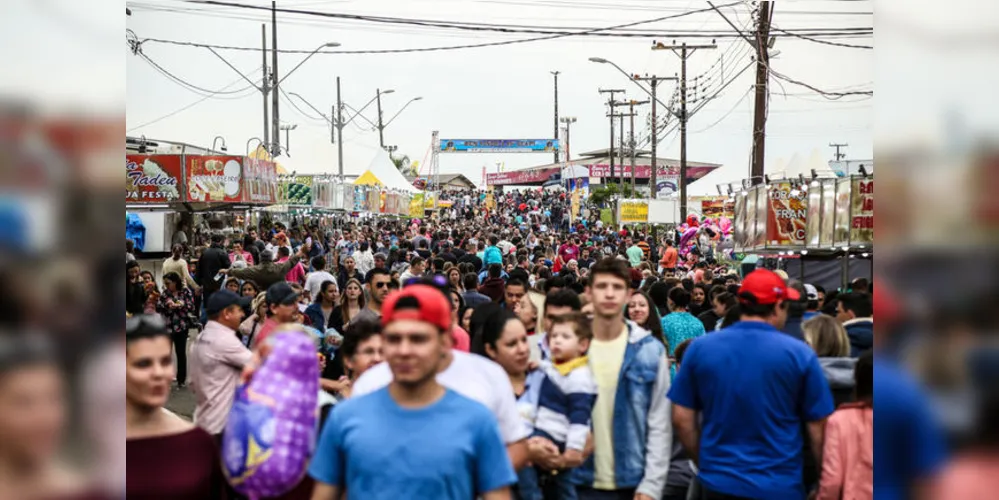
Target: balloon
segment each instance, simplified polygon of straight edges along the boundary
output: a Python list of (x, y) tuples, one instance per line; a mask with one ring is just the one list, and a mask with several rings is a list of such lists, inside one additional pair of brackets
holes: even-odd
[(719, 219), (718, 226), (723, 233), (728, 234), (732, 231), (732, 221), (727, 217), (724, 216)]
[(687, 216), (686, 223), (690, 226), (697, 227), (699, 224), (698, 220), (698, 216), (695, 214), (690, 214)]
[(694, 227), (689, 227), (683, 232), (681, 236), (679, 245), (681, 253), (686, 254), (689, 249), (687, 247), (689, 243), (693, 240), (698, 230), (696, 226)]
[(714, 241), (718, 241), (721, 237), (721, 232), (720, 228), (716, 225), (712, 225), (707, 227), (710, 232), (711, 238)]
[(279, 496), (294, 488), (304, 476), (315, 446), (318, 413), (319, 371), (315, 338), (300, 325), (282, 327), (264, 341), (271, 350), (248, 384), (239, 386), (224, 434), (221, 450), (224, 474), (235, 490), (253, 500), (263, 497)]

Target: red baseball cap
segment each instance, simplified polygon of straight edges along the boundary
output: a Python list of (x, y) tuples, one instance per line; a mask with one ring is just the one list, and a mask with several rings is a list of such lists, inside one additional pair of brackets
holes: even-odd
[(428, 285), (417, 285), (408, 286), (399, 292), (392, 293), (388, 296), (382, 308), (382, 324), (383, 328), (395, 320), (414, 320), (429, 323), (444, 330), (449, 330), (451, 326), (451, 304), (447, 297), (440, 291)]
[(780, 300), (791, 300), (795, 301), (800, 300), (800, 293), (796, 290), (788, 287), (786, 282), (778, 275), (770, 270), (762, 269), (757, 269), (746, 276), (743, 281), (741, 286), (738, 291), (739, 295), (747, 293), (753, 296), (758, 304), (773, 304)]

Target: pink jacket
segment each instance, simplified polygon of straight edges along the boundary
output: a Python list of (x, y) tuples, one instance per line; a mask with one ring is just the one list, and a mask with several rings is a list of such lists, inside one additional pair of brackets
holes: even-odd
[(873, 408), (863, 403), (850, 403), (842, 406), (831, 416), (826, 424), (823, 455), (822, 473), (817, 496), (817, 500), (869, 500), (873, 498)]

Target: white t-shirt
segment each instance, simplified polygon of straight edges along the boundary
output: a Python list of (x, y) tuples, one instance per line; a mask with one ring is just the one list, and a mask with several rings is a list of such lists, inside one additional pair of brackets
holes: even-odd
[[(512, 386), (506, 373), (499, 365), (481, 356), (458, 351), (452, 351), (453, 359), (450, 365), (442, 372), (437, 375), (437, 381), (443, 386), (484, 405), (494, 414), (498, 421), (500, 433), (505, 443), (511, 444), (528, 437), (528, 430), (524, 426), (517, 408)], [(378, 390), (389, 385), (393, 377), (387, 362), (383, 362), (367, 370), (352, 386), (351, 397), (355, 398)]]
[(304, 287), (309, 293), (312, 300), (315, 300), (320, 291), (322, 283), (326, 281), (332, 281), (335, 285), (337, 281), (333, 275), (326, 271), (315, 271), (307, 275)]

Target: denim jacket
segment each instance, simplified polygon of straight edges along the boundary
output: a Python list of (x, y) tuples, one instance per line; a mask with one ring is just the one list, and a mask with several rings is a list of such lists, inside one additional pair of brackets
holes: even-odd
[[(661, 498), (669, 468), (672, 435), (671, 410), (666, 395), (670, 385), (669, 366), (664, 346), (647, 331), (630, 321), (626, 321), (628, 332), (628, 341), (615, 395), (613, 427), (615, 482), (618, 488), (637, 488), (636, 492), (645, 494), (654, 499)], [(594, 479), (594, 462), (592, 456), (572, 471), (572, 480), (575, 484), (591, 486)]]

